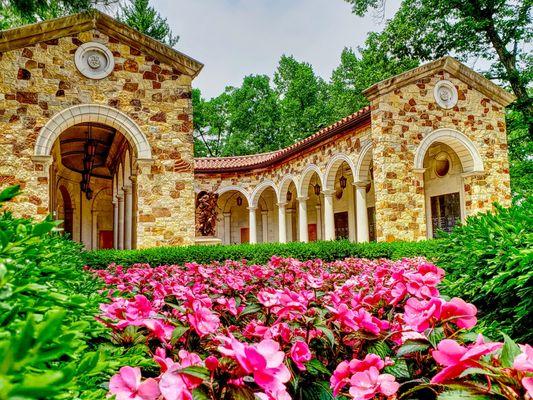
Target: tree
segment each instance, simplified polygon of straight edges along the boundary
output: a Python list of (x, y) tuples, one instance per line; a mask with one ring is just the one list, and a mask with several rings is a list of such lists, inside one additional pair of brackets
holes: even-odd
[[(441, 57), (447, 54), (453, 54), (462, 59), (481, 58), (490, 64), (490, 69), (486, 72), (488, 77), (508, 84), (518, 99), (514, 107), (523, 113), (530, 128), (533, 103), (527, 89), (533, 72), (533, 58), (527, 48), (533, 36), (531, 17), (532, 0), (403, 0), (399, 10), (387, 24), (383, 32), (382, 39), (390, 48), (390, 53), (402, 58), (406, 57), (426, 61)], [(380, 8), (385, 0), (344, 0), (353, 5), (353, 12), (361, 16), (373, 8)]]
[(365, 89), (378, 82), (417, 66), (419, 62), (415, 59), (407, 58), (399, 59), (388, 54), (378, 33), (370, 33), (363, 47), (358, 48), (359, 57), (352, 48), (345, 48), (341, 55), (341, 63), (333, 72), (330, 85), (330, 100), (333, 111), (334, 119), (340, 119), (364, 107), (369, 102), (363, 94)]
[(116, 2), (116, 0), (0, 0), (0, 29), (6, 29), (29, 23), (33, 23), (70, 14), (88, 10), (96, 6), (107, 6)]
[(294, 57), (283, 55), (280, 60), (277, 70), (274, 75), (275, 90), (280, 100), (280, 121), (284, 139), (283, 145), (287, 146), (298, 140), (306, 137), (332, 122), (334, 118), (329, 99), (329, 93), (327, 83), (321, 78), (316, 76), (310, 64), (297, 61)]
[(143, 33), (172, 47), (179, 41), (179, 36), (174, 36), (166, 19), (167, 18), (162, 18), (154, 8), (149, 6), (149, 0), (129, 0), (129, 5), (125, 4), (120, 4), (120, 11), (118, 15), (118, 20)]

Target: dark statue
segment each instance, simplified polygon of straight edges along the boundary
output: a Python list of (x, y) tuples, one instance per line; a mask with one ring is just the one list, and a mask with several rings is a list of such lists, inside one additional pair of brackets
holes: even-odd
[(196, 229), (203, 236), (214, 236), (216, 225), (218, 212), (217, 211), (217, 204), (219, 195), (217, 193), (209, 192), (201, 192), (197, 198), (196, 212), (197, 216)]

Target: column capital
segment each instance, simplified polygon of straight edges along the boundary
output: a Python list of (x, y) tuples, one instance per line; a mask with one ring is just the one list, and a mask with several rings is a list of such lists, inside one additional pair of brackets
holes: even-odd
[(125, 194), (129, 194), (130, 193), (132, 189), (132, 185), (131, 184), (127, 184), (122, 187), (122, 191), (123, 190)]
[(250, 206), (246, 208), (251, 212), (255, 211), (257, 210), (257, 206)]
[(116, 201), (120, 203), (121, 202), (123, 202), (124, 198), (123, 194), (118, 194), (114, 197), (116, 197)]
[(224, 217), (231, 217), (231, 212), (224, 212), (222, 213)]
[(424, 174), (424, 173), (426, 170), (426, 168), (415, 168), (414, 167), (413, 172), (419, 174)]
[(286, 209), (286, 213), (290, 214), (294, 213), (295, 210), (290, 208), (288, 209)]
[(369, 181), (357, 181), (352, 183), (355, 187), (360, 188), (366, 188), (366, 186), (371, 182)]
[(286, 202), (280, 202), (276, 204), (279, 206), (277, 207), (281, 208), (285, 208), (287, 204)]
[(321, 193), (326, 197), (332, 197), (335, 192), (335, 190), (333, 189), (323, 189)]
[(316, 204), (315, 208), (318, 210), (320, 210), (322, 208), (321, 204)]
[(261, 215), (268, 215), (268, 210), (262, 210), (261, 213)]
[(297, 200), (300, 202), (304, 202), (308, 200), (309, 198), (310, 197), (301, 196), (296, 198), (298, 199)]

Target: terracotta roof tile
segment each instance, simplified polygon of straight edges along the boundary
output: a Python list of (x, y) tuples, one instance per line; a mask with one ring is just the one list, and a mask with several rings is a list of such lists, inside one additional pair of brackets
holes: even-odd
[(268, 166), (281, 161), (294, 154), (320, 142), (344, 129), (353, 125), (358, 124), (369, 119), (370, 115), (370, 107), (368, 106), (344, 118), (306, 138), (288, 147), (275, 151), (251, 155), (224, 157), (203, 157), (194, 159), (194, 170), (198, 173), (209, 173), (232, 172), (254, 169)]

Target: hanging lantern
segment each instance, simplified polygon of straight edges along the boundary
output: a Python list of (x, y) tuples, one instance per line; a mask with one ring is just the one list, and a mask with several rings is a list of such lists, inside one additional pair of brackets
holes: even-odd
[(290, 191), (288, 191), (287, 196), (287, 200), (289, 203), (292, 199), (292, 192)]
[(238, 206), (242, 206), (243, 202), (242, 198), (239, 195), (236, 200), (236, 202)]
[(94, 159), (88, 157), (84, 157), (83, 162), (83, 166), (85, 171), (91, 171), (93, 167), (94, 161)]
[(95, 156), (96, 152), (96, 148), (97, 146), (96, 142), (92, 140), (88, 140), (85, 145), (85, 149), (86, 155), (87, 155), (91, 158)]
[(317, 183), (318, 184), (314, 185), (314, 192), (316, 196), (319, 196), (321, 192), (321, 188), (319, 184)]
[(342, 175), (339, 181), (340, 181), (340, 187), (343, 189), (345, 189), (347, 185), (347, 178)]

